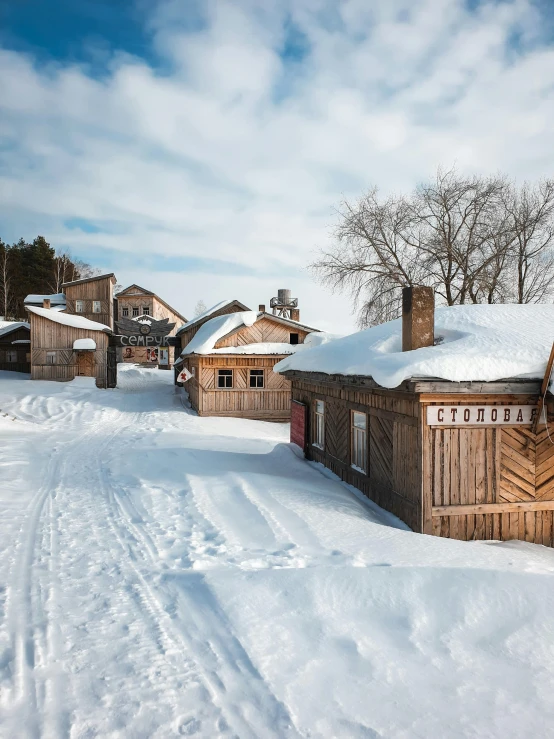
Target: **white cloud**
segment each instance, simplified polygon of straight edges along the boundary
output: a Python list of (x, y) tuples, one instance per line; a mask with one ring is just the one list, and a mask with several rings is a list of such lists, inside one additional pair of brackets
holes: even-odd
[[(154, 47), (166, 59), (163, 73), (143, 61), (115, 52), (108, 74), (95, 80), (84, 67), (59, 63), (39, 67), (30, 56), (0, 50), (0, 188), (3, 230), (31, 238), (38, 223), (52, 243), (91, 255), (94, 246), (126, 253), (211, 258), (255, 267), (258, 276), (183, 274), (117, 272), (120, 281), (146, 283), (187, 314), (199, 298), (214, 303), (227, 295), (253, 305), (268, 301), (280, 286), (291, 286), (305, 307), (305, 320), (324, 322), (335, 331), (352, 324), (347, 298), (330, 296), (312, 283), (304, 269), (316, 247), (328, 241), (334, 208), (343, 195), (354, 196), (374, 182), (386, 190), (408, 189), (441, 164), (482, 171), (504, 171), (518, 179), (551, 175), (554, 158), (552, 145), (554, 50), (541, 40), (546, 19), (531, 0), (480, 3), (472, 12), (464, 1), (425, 0), (416, 4), (405, 0), (383, 2), (306, 0), (275, 4), (244, 0), (240, 3), (211, 2), (201, 6), (205, 19), (191, 31), (190, 2), (161, 3), (150, 17)], [(279, 55), (291, 27), (306, 40), (308, 54), (299, 60)], [(88, 234), (63, 226), (73, 216), (106, 226), (107, 233)]]

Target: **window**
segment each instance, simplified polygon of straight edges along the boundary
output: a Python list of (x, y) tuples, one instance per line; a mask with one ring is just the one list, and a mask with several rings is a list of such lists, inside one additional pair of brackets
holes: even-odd
[(367, 415), (364, 413), (353, 411), (351, 413), (351, 466), (358, 471), (367, 474)]
[(15, 350), (8, 350), (6, 353), (6, 358), (7, 362), (12, 363), (18, 362), (17, 361), (17, 351)]
[(233, 388), (233, 371), (226, 369), (218, 369), (218, 388)]
[(101, 313), (101, 301), (94, 300), (93, 303), (93, 313)]
[(290, 333), (290, 344), (293, 345), (297, 345), (299, 342), (299, 334), (297, 333)]
[(133, 317), (138, 317), (139, 315), (139, 308), (137, 307), (133, 307), (132, 309), (132, 313)]
[(315, 403), (315, 414), (313, 445), (321, 449), (324, 449), (324, 423), (325, 405), (324, 401), (316, 400)]
[(129, 315), (129, 308), (127, 307), (123, 307), (122, 312), (122, 316), (124, 317), (128, 317)]
[(142, 311), (143, 315), (150, 315), (150, 310), (149, 306), (144, 306)]
[(83, 313), (84, 311), (84, 301), (82, 300), (76, 300), (75, 307), (76, 314), (77, 313)]
[(56, 352), (52, 351), (50, 351), (46, 353), (46, 364), (53, 365), (55, 364), (56, 356)]
[(264, 388), (264, 369), (251, 369), (250, 372), (250, 388)]

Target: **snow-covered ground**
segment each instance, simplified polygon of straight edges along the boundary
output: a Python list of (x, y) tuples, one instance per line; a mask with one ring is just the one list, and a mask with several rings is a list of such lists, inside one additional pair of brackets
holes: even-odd
[(522, 543), (463, 543), (412, 534), (324, 471), (298, 458), (287, 444), (288, 426), (231, 419), (201, 419), (185, 408), (172, 383), (172, 373), (124, 365), (117, 390), (97, 390), (84, 379), (65, 384), (29, 381), (16, 373), (0, 373), (0, 737), (8, 737), (282, 737), (551, 737), (554, 730), (554, 551)]

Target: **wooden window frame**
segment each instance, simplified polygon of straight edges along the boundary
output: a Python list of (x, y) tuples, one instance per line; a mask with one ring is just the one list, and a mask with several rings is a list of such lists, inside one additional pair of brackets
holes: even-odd
[(143, 306), (143, 309), (142, 314), (145, 315), (150, 315), (150, 307), (148, 306)]
[[(361, 474), (367, 475), (369, 470), (368, 436), (369, 418), (367, 413), (351, 409), (350, 412), (350, 467)], [(365, 427), (355, 425), (356, 416), (362, 416), (365, 420)]]
[[(249, 371), (249, 389), (265, 389), (265, 373), (263, 369), (257, 368), (250, 368)], [(257, 384), (258, 378), (261, 378), (262, 385)], [(256, 379), (256, 384), (252, 384), (252, 379)]]
[(132, 310), (132, 317), (138, 317), (139, 315), (139, 308), (137, 307), (133, 307)]
[(18, 351), (13, 349), (9, 349), (7, 350), (6, 351), (6, 362), (9, 363), (17, 363), (18, 359), (17, 352)]
[[(55, 365), (56, 363), (56, 352), (54, 351), (47, 351), (46, 354), (46, 364), (49, 365)], [(48, 360), (53, 360), (51, 361)]]
[(129, 309), (127, 306), (122, 308), (122, 317), (128, 317), (129, 315)]
[[(97, 300), (93, 300), (92, 303), (92, 312), (95, 314), (100, 314), (102, 311), (101, 301)], [(95, 309), (98, 308), (98, 310)]]
[[(313, 416), (314, 420), (313, 427), (313, 431), (312, 446), (324, 451), (325, 447), (325, 401), (321, 399), (314, 399)], [(323, 407), (323, 413), (318, 412), (318, 403), (321, 403)]]
[[(218, 368), (217, 371), (217, 382), (216, 389), (221, 390), (226, 390), (233, 389), (234, 385), (234, 374), (232, 369), (224, 368)], [(220, 385), (220, 378), (225, 378), (225, 385)], [(227, 378), (230, 378), (231, 385), (227, 385)], [(226, 374), (220, 374), (224, 372)]]
[(83, 300), (76, 300), (75, 303), (75, 313), (81, 313), (79, 314), (85, 313), (85, 301)]

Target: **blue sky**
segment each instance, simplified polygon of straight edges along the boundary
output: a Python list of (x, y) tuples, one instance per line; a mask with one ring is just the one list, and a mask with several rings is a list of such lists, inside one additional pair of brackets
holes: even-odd
[(180, 0), (23, 0), (0, 3), (0, 237), (8, 241), (44, 234), (53, 245), (116, 273), (120, 283), (150, 286), (187, 316), (200, 298), (207, 304), (234, 297), (252, 306), (269, 301), (279, 287), (290, 287), (299, 299), (304, 321), (339, 332), (355, 325), (347, 297), (330, 294), (312, 280), (306, 268), (317, 248), (330, 242), (337, 204), (377, 184), (384, 192), (407, 190), (442, 165), (483, 173), (502, 171), (521, 181), (553, 174), (554, 64), (552, 4), (530, 0), (372, 0), (282, 0), (190, 1)]

